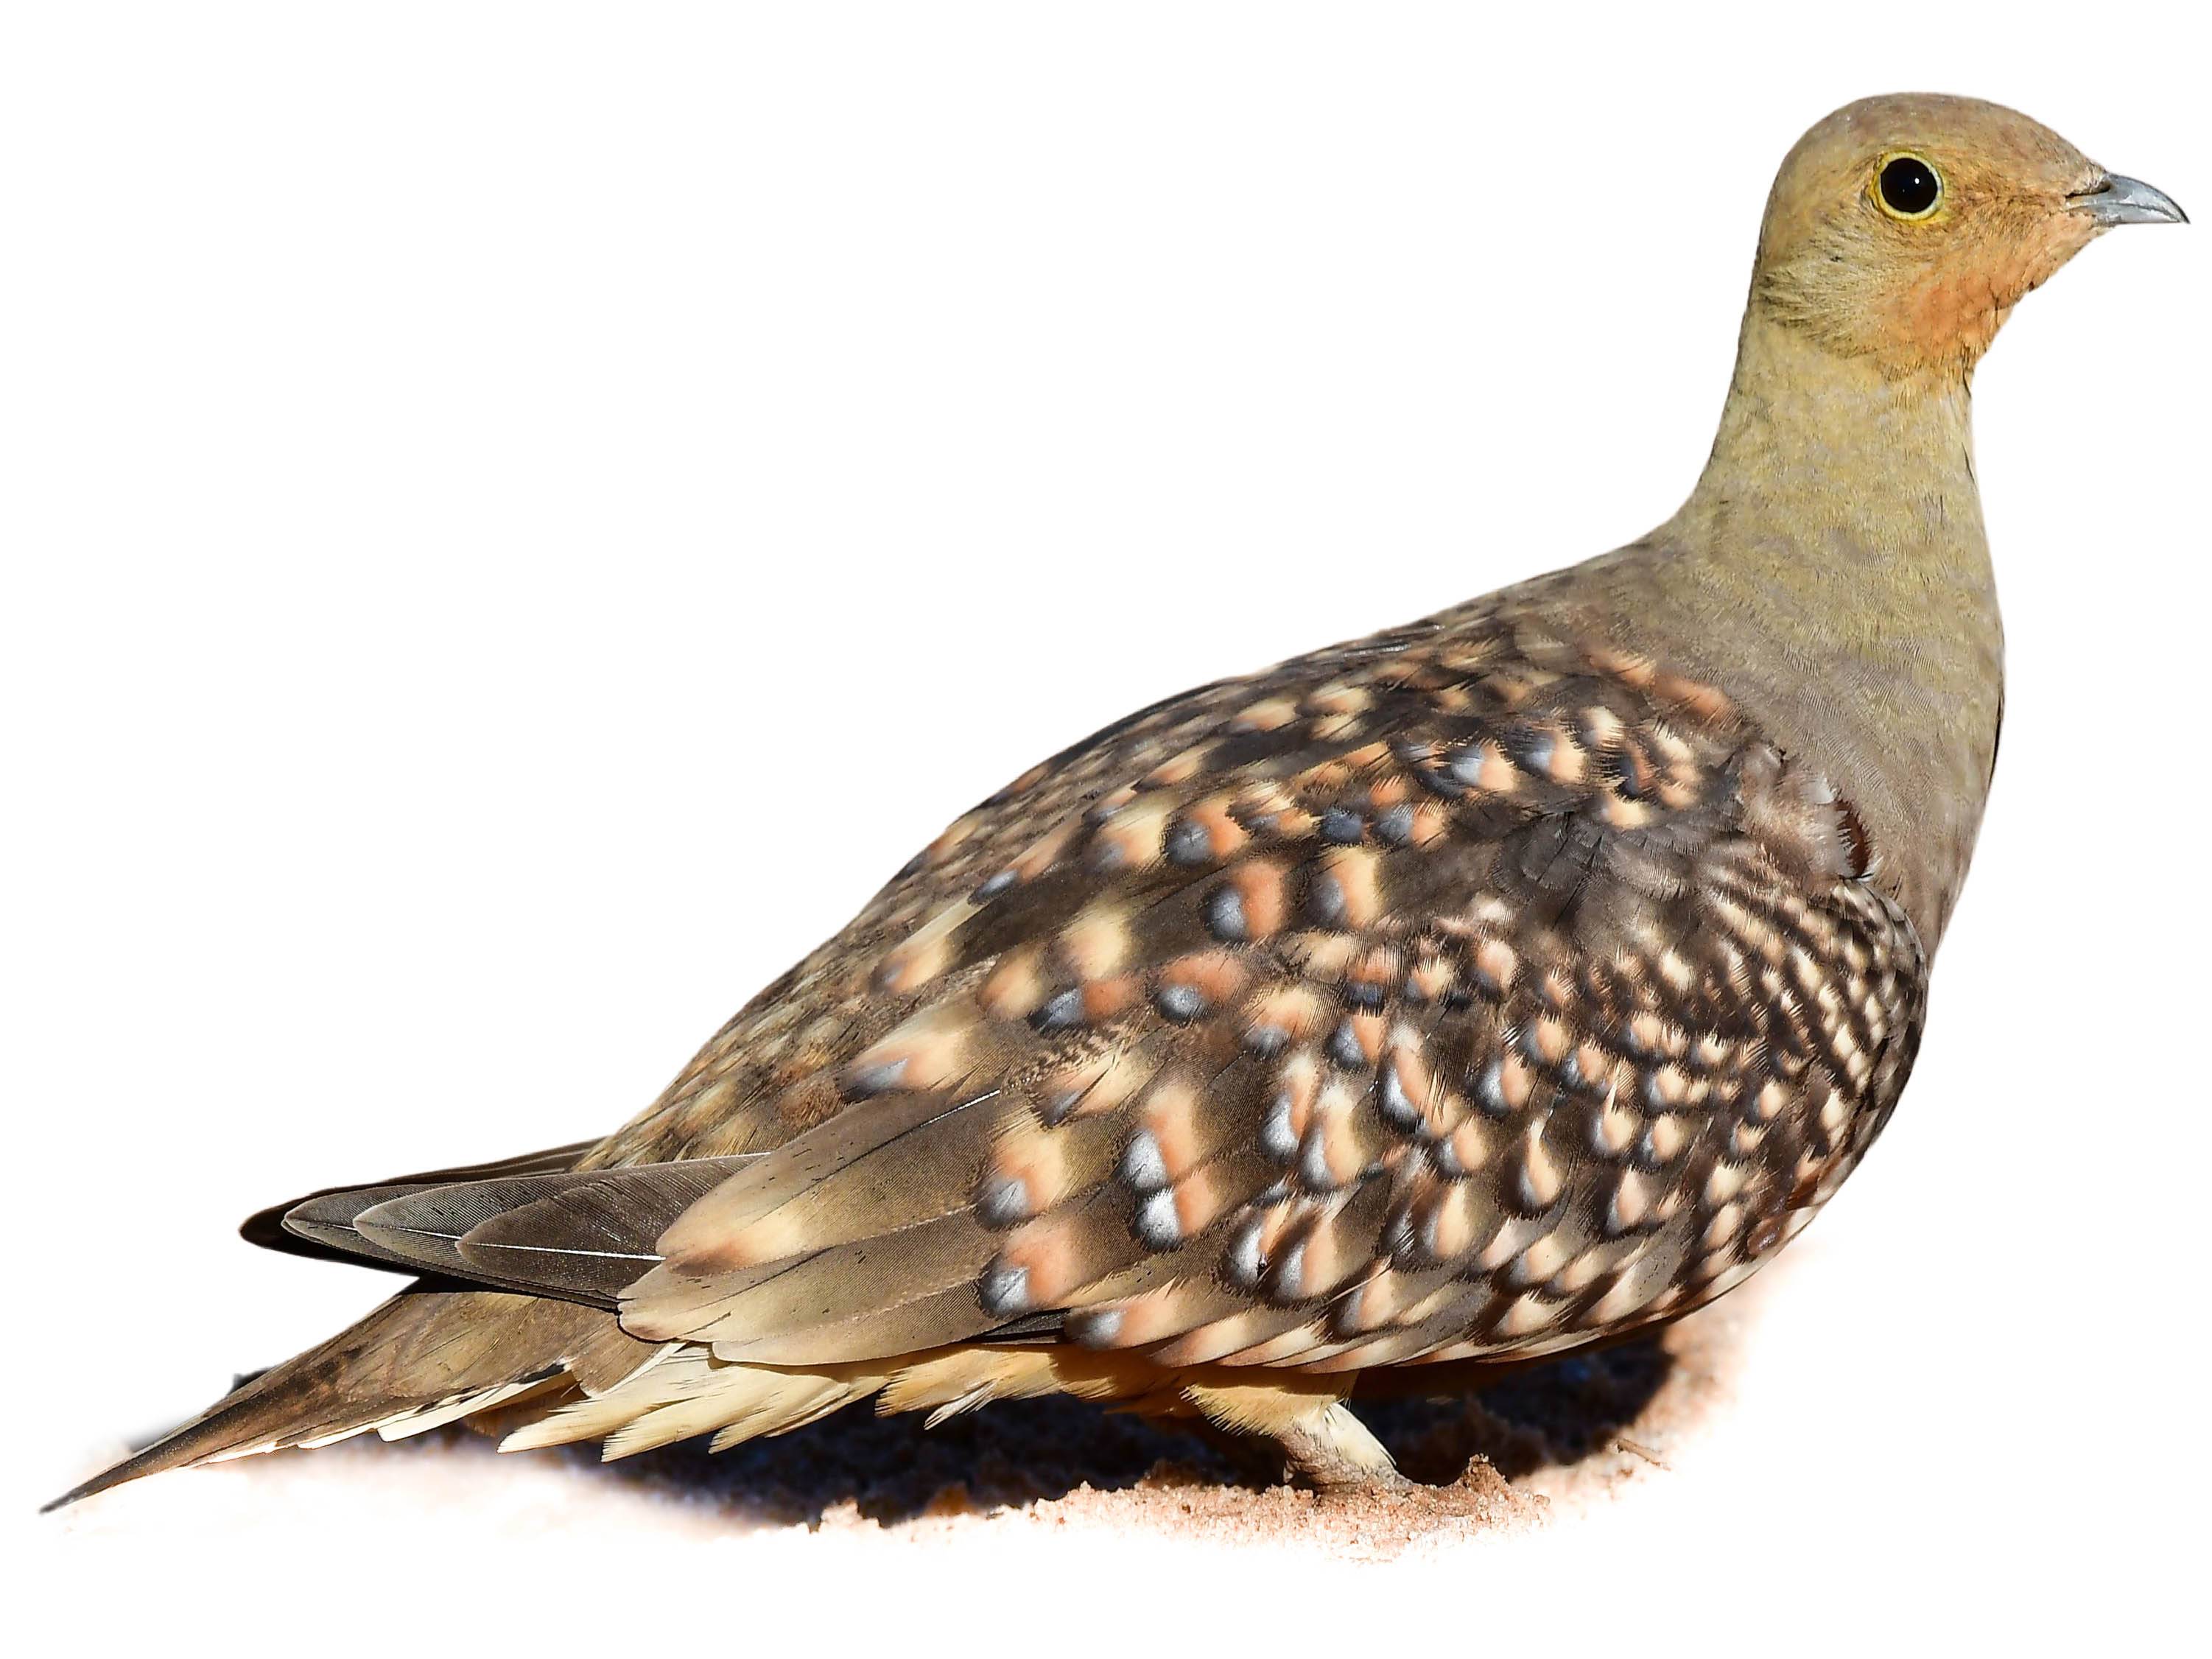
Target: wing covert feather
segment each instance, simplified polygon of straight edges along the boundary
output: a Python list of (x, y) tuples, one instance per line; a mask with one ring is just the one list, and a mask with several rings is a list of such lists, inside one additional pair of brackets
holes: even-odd
[(1735, 1284), (1811, 1217), (1887, 1118), (1917, 1042), (1925, 964), (1908, 921), (1882, 893), (1850, 806), (1749, 729), (1718, 693), (1559, 639), (1526, 617), (1411, 629), (1163, 706), (1038, 769), (955, 825), (841, 934), (732, 1023), (657, 1106), (592, 1155), (595, 1163), (779, 1147), (696, 1204), (660, 1241), (665, 1259), (623, 1293), (622, 1319), (635, 1335), (713, 1342), (724, 1358), (867, 1358), (1040, 1320), (1081, 1342), (1241, 1363), (1338, 1367), (1426, 1358), (1526, 1356), (1669, 1315)]

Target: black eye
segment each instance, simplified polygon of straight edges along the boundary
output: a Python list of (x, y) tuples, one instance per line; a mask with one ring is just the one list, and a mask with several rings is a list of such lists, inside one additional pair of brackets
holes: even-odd
[(1942, 179), (1929, 163), (1915, 155), (1899, 155), (1887, 162), (1879, 175), (1879, 191), (1883, 205), (1895, 216), (1905, 218), (1922, 218), (1932, 211), (1942, 196)]

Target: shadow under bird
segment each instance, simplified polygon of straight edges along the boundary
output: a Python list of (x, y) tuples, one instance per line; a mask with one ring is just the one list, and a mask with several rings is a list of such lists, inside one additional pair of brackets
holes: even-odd
[(1999, 744), (2002, 635), (1971, 454), (1970, 376), (2014, 304), (2109, 228), (2184, 220), (2174, 203), (2004, 107), (1913, 94), (1859, 101), (1820, 121), (1788, 155), (1766, 207), (1733, 379), (1708, 466), (1680, 512), (1633, 544), (1425, 618), (1147, 708), (1033, 768), (951, 825), (837, 934), (743, 1008), (650, 1109), (601, 1141), (318, 1194), (247, 1222), (254, 1243), (416, 1275), (384, 1306), (68, 1495), (183, 1465), (474, 1419), (514, 1449), (599, 1439), (610, 1457), (709, 1432), (716, 1447), (799, 1427), (852, 1401), (939, 1413), (1060, 1392), (1270, 1439), (1299, 1476), (1323, 1486), (1395, 1481), (1390, 1459), (1345, 1402), (1356, 1388), (1604, 1343), (1685, 1314), (1740, 1285), (1808, 1223), (1875, 1141), (1905, 1087), (1922, 1030), (1930, 963), (1966, 876)]

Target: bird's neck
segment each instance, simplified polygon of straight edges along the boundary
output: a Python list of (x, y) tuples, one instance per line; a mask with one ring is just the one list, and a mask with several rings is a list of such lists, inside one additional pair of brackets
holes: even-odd
[(1879, 878), (1905, 906), (1932, 949), (1958, 896), (1987, 796), (2002, 702), (2002, 632), (1972, 464), (1968, 386), (1963, 375), (1888, 376), (1867, 359), (1834, 356), (1753, 307), (1712, 454), (1695, 489), (1677, 515), (1626, 557), (1644, 573), (1609, 582), (1616, 622), (1632, 634), (1651, 625), (1651, 606), (1668, 614), (1653, 643), (1689, 641), (1693, 665), (1785, 749), (1808, 758), (1856, 805), (1884, 861)]
[(1928, 620), (1917, 598), (1932, 580), (1990, 591), (1988, 556), (1973, 468), (1969, 381), (1956, 366), (1905, 374), (1886, 372), (1872, 357), (1835, 355), (1754, 305), (1744, 325), (1738, 358), (1712, 452), (1697, 487), (1674, 521), (1711, 563), (1824, 599), (1804, 624), (1864, 629)]

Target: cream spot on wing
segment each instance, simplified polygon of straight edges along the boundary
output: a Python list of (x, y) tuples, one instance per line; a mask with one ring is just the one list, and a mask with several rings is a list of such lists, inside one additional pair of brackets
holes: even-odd
[(1133, 945), (1126, 915), (1118, 907), (1101, 902), (1094, 904), (1078, 914), (1061, 932), (1059, 942), (1060, 951), (1078, 975), (1085, 981), (1103, 980), (1118, 973), (1131, 954)]
[(1498, 1318), (1494, 1327), (1497, 1335), (1510, 1339), (1529, 1335), (1543, 1329), (1552, 1322), (1555, 1312), (1552, 1306), (1534, 1291), (1517, 1297)]
[(1716, 1163), (1709, 1176), (1705, 1187), (1705, 1202), (1708, 1207), (1717, 1207), (1726, 1204), (1743, 1188), (1749, 1172), (1748, 1166), (1726, 1161)]
[(1564, 1187), (1563, 1172), (1544, 1141), (1543, 1130), (1548, 1118), (1540, 1117), (1530, 1125), (1512, 1153), (1509, 1163), (1511, 1194), (1520, 1206), (1530, 1212), (1547, 1209), (1558, 1198)]
[(1227, 728), (1231, 732), (1262, 732), (1274, 731), (1289, 724), (1297, 717), (1297, 703), (1291, 699), (1282, 696), (1263, 699), (1244, 708), (1229, 723)]
[(1157, 1146), (1168, 1182), (1176, 1181), (1206, 1158), (1212, 1150), (1201, 1137), (1199, 1120), (1200, 1097), (1197, 1085), (1187, 1077), (1171, 1076), (1161, 1079), (1146, 1097), (1138, 1113), (1141, 1122)]
[(1502, 939), (1488, 937), (1474, 947), (1474, 962), (1478, 986), (1493, 998), (1502, 998), (1512, 989), (1518, 972), (1518, 958), (1513, 949)]
[(1475, 1245), (1480, 1216), (1477, 1195), (1469, 1182), (1455, 1182), (1447, 1184), (1431, 1203), (1418, 1221), (1418, 1235), (1425, 1252), (1431, 1259), (1441, 1262), (1458, 1260)]
[(1142, 796), (1117, 811), (1097, 833), (1091, 856), (1097, 866), (1104, 870), (1142, 869), (1158, 861), (1162, 855), (1167, 821), (1173, 809), (1171, 801), (1164, 796)]
[(955, 999), (926, 1008), (899, 1024), (854, 1060), (843, 1073), (844, 1088), (852, 1096), (867, 1096), (894, 1089), (926, 1090), (946, 1087), (963, 1074), (969, 1041), (973, 1029), (972, 1008)]
[(951, 959), (953, 933), (979, 909), (975, 903), (964, 900), (945, 907), (882, 957), (873, 981), (880, 992), (894, 996), (911, 994), (944, 971)]
[(1048, 992), (1042, 973), (1042, 951), (1035, 943), (1018, 946), (1001, 957), (985, 981), (977, 996), (985, 1009), (998, 1019), (1024, 1019), (1042, 1004)]
[(1618, 1085), (1609, 1090), (1605, 1102), (1593, 1120), (1592, 1133), (1593, 1149), (1604, 1156), (1615, 1157), (1624, 1154), (1633, 1143), (1641, 1122), (1640, 1117), (1620, 1101)]
[(1465, 1175), (1482, 1170), (1497, 1153), (1497, 1131), (1482, 1118), (1470, 1116), (1459, 1124), (1438, 1149), (1438, 1159), (1449, 1175)]
[(1204, 771), (1211, 744), (1202, 743), (1184, 750), (1154, 768), (1145, 778), (1147, 784), (1155, 787), (1172, 787), (1191, 781)]
[(1029, 846), (1008, 867), (1018, 881), (1024, 883), (1033, 880), (1052, 868), (1066, 853), (1079, 827), (1076, 822), (1071, 821), (1061, 824), (1041, 836)]
[(1319, 861), (1312, 879), (1308, 908), (1315, 921), (1332, 928), (1360, 929), (1372, 926), (1382, 910), (1378, 855), (1370, 848), (1346, 848), (1333, 851)]
[(1539, 1284), (1550, 1279), (1567, 1264), (1571, 1253), (1558, 1230), (1540, 1236), (1528, 1245), (1515, 1261), (1512, 1275), (1518, 1283)]
[(1652, 1213), (1656, 1186), (1652, 1176), (1632, 1169), (1621, 1174), (1614, 1184), (1607, 1211), (1605, 1231), (1615, 1236), (1632, 1231), (1642, 1224)]
[(1237, 895), (1243, 939), (1263, 939), (1280, 932), (1288, 919), (1288, 883), (1282, 865), (1273, 860), (1252, 859), (1237, 865), (1226, 875), (1227, 888)]

